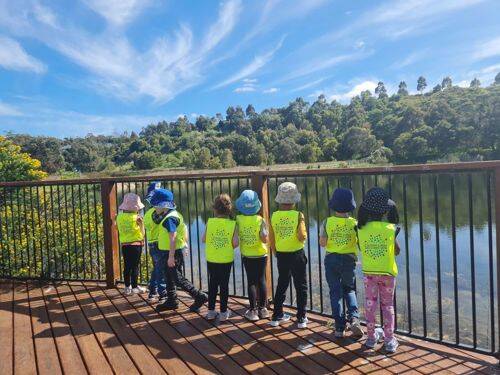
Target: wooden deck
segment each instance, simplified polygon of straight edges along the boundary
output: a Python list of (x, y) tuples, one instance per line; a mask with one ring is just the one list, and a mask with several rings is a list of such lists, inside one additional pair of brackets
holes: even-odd
[(400, 337), (401, 346), (396, 354), (385, 356), (383, 352), (364, 349), (361, 343), (348, 337), (341, 340), (334, 339), (324, 317), (310, 315), (311, 322), (307, 330), (298, 330), (293, 322), (278, 328), (272, 328), (265, 322), (250, 323), (242, 317), (245, 310), (244, 301), (231, 298), (230, 307), (234, 314), (229, 322), (218, 324), (208, 323), (200, 314), (188, 312), (189, 299), (182, 297), (178, 311), (158, 314), (142, 296), (125, 297), (116, 289), (105, 289), (103, 284), (93, 283), (67, 282), (41, 285), (36, 282), (15, 282), (2, 280), (0, 284), (0, 348), (2, 355), (0, 362), (0, 374), (112, 374), (159, 374), (220, 373), (233, 375), (251, 372), (262, 374), (316, 374), (339, 373), (346, 374), (413, 373), (418, 374), (441, 373), (497, 373), (496, 358), (463, 350)]

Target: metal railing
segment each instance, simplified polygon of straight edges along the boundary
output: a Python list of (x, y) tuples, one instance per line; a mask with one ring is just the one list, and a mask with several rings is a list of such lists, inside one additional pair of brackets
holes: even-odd
[[(54, 280), (103, 280), (111, 286), (121, 279), (121, 260), (117, 233), (112, 223), (123, 195), (131, 191), (143, 196), (148, 182), (158, 180), (174, 192), (178, 208), (188, 225), (189, 248), (184, 267), (185, 273), (199, 288), (207, 288), (207, 276), (203, 245), (200, 240), (207, 220), (212, 214), (211, 208), (214, 197), (221, 192), (229, 193), (235, 199), (243, 189), (252, 188), (258, 192), (263, 203), (262, 214), (269, 223), (269, 216), (277, 207), (274, 200), (278, 185), (285, 180), (296, 182), (303, 196), (298, 208), (305, 214), (308, 232), (305, 250), (308, 257), (308, 309), (329, 316), (331, 312), (323, 262), (325, 254), (319, 245), (320, 222), (331, 214), (326, 203), (337, 186), (351, 187), (359, 204), (367, 190), (374, 185), (386, 188), (398, 205), (401, 221), (399, 268), (395, 300), (398, 332), (414, 337), (490, 353), (498, 353), (500, 320), (498, 311), (499, 293), (497, 271), (499, 267), (500, 162), (464, 163), (366, 168), (220, 172), (207, 174), (189, 173), (155, 177), (150, 176), (18, 183), (0, 183), (0, 277), (40, 278)], [(231, 295), (246, 296), (246, 278), (241, 259), (237, 255), (230, 283)], [(269, 256), (268, 277), (268, 292), (272, 297), (277, 277), (277, 268), (274, 258)], [(140, 282), (147, 282), (151, 269), (151, 261), (147, 255), (141, 258)], [(358, 286), (358, 299), (363, 313), (364, 290)], [(291, 287), (286, 303), (293, 305), (295, 300), (294, 292)], [(361, 286), (361, 272), (358, 266), (357, 281)]]

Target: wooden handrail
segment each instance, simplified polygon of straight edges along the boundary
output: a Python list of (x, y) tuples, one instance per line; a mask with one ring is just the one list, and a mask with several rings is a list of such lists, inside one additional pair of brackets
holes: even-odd
[(386, 166), (362, 167), (294, 169), (282, 169), (278, 168), (274, 169), (251, 169), (239, 171), (221, 171), (199, 172), (200, 171), (180, 173), (174, 172), (168, 174), (106, 177), (54, 180), (32, 181), (0, 182), (0, 187), (13, 187), (55, 185), (86, 184), (99, 184), (105, 182), (119, 183), (120, 182), (144, 182), (158, 180), (186, 180), (203, 178), (208, 179), (238, 177), (251, 177), (255, 175), (275, 177), (273, 176), (297, 176), (320, 175), (345, 175), (376, 174), (433, 173), (440, 172), (444, 173), (449, 172), (487, 170), (493, 170), (500, 167), (500, 160), (495, 160), (491, 161), (425, 164)]

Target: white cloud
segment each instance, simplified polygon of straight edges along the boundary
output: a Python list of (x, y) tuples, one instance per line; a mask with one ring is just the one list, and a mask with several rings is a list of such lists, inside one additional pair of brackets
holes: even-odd
[(238, 87), (235, 89), (234, 90), (235, 93), (241, 93), (252, 92), (256, 91), (256, 88), (253, 86), (243, 85), (245, 86), (239, 87)]
[(422, 60), (426, 55), (426, 51), (418, 51), (411, 53), (403, 59), (395, 62), (391, 65), (392, 68), (399, 69), (409, 66), (420, 60)]
[(480, 60), (500, 55), (500, 36), (492, 39), (485, 42), (480, 43), (475, 49), (473, 56), (474, 60)]
[(28, 54), (16, 40), (6, 37), (0, 36), (0, 66), (6, 69), (21, 71), (30, 71), (36, 73), (43, 73), (46, 71), (46, 67), (42, 62)]
[(305, 89), (313, 87), (319, 84), (327, 79), (327, 77), (324, 77), (305, 84), (290, 90), (290, 92), (296, 92), (305, 90)]
[(274, 87), (264, 90), (263, 91), (264, 94), (270, 94), (275, 93), (279, 91), (279, 89), (275, 87)]
[[(209, 55), (231, 31), (235, 26), (240, 10), (241, 0), (228, 0), (222, 4), (218, 16), (208, 28), (207, 36), (199, 41), (195, 41), (191, 29), (185, 25), (181, 25), (169, 34), (157, 37), (149, 46), (141, 46), (140, 50), (131, 45), (124, 30), (120, 28), (109, 28), (98, 34), (89, 32), (76, 26), (69, 20), (61, 18), (57, 29), (51, 26), (49, 21), (42, 21), (39, 16), (35, 16), (35, 8), (31, 0), (19, 0), (19, 2), (0, 2), (0, 27), (5, 27), (15, 34), (36, 39), (85, 69), (89, 74), (81, 84), (124, 100), (131, 100), (141, 96), (148, 96), (154, 99), (155, 103), (165, 103), (180, 93), (204, 80), (203, 73), (207, 68)], [(108, 1), (87, 0), (88, 4), (115, 26), (123, 25), (136, 17), (149, 2), (112, 0)], [(41, 70), (41, 66), (33, 64), (31, 59), (33, 69)], [(116, 5), (116, 14), (112, 11)], [(51, 12), (45, 8), (45, 13)]]
[(246, 78), (242, 80), (245, 83), (256, 83), (257, 81), (257, 79), (253, 78), (254, 79), (248, 78)]
[(284, 41), (284, 37), (282, 37), (278, 44), (271, 50), (261, 55), (256, 56), (251, 62), (242, 68), (236, 73), (231, 76), (225, 80), (212, 87), (212, 89), (216, 89), (221, 88), (248, 77), (256, 72), (268, 63), (272, 59), (274, 55), (281, 47)]
[(21, 116), (22, 114), (16, 107), (0, 102), (0, 116), (7, 116), (12, 117), (17, 116)]
[(120, 26), (128, 23), (138, 16), (145, 8), (151, 4), (151, 0), (83, 0), (86, 5), (95, 12), (107, 20), (107, 22), (115, 26)]
[(336, 100), (342, 102), (348, 102), (352, 98), (360, 94), (364, 91), (370, 91), (373, 93), (378, 84), (377, 80), (370, 79), (363, 81), (355, 80), (351, 81), (349, 86), (345, 86), (345, 87), (341, 89), (337, 88), (324, 90), (318, 90), (308, 96), (311, 97), (317, 97), (322, 94), (326, 96), (330, 100)]

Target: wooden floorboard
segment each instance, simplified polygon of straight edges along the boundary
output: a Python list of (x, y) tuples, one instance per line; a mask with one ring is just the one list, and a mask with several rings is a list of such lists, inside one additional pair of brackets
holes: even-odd
[(0, 347), (2, 351), (0, 374), (147, 374), (223, 374), (234, 375), (251, 373), (296, 375), (301, 374), (436, 374), (500, 374), (497, 359), (493, 356), (400, 336), (400, 347), (395, 354), (388, 355), (378, 346), (376, 351), (363, 348), (362, 342), (348, 335), (342, 339), (336, 339), (326, 323), (328, 318), (312, 314), (307, 329), (298, 329), (294, 320), (275, 328), (270, 326), (268, 319), (250, 323), (244, 317), (247, 301), (241, 298), (231, 298), (229, 306), (233, 316), (226, 322), (205, 321), (206, 305), (197, 313), (190, 312), (188, 307), (192, 300), (183, 293), (179, 294), (179, 308), (175, 311), (157, 312), (154, 305), (148, 302), (145, 295), (123, 295), (120, 289), (106, 289), (104, 284), (95, 282), (71, 282), (41, 283), (37, 281), (18, 281), (0, 280)]

